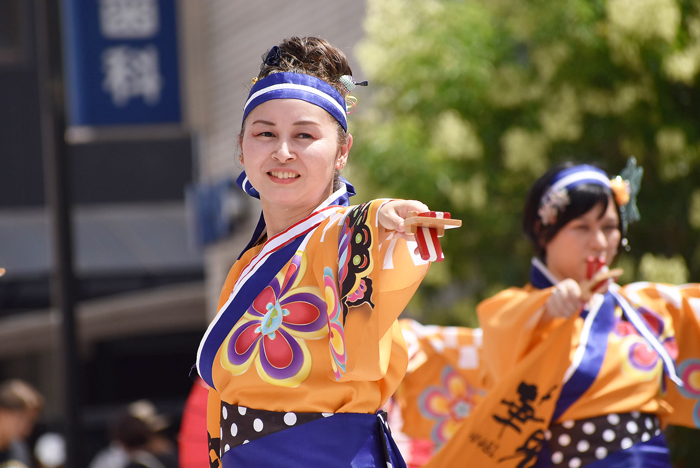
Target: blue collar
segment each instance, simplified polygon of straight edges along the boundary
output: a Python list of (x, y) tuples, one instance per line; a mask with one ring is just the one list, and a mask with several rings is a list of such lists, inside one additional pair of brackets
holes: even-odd
[[(329, 206), (332, 205), (349, 206), (349, 198), (356, 194), (354, 186), (340, 175), (341, 188), (337, 190), (324, 203)], [(238, 257), (240, 259), (244, 253), (259, 242), (266, 230), (266, 226), (263, 215), (261, 214), (258, 223), (249, 242)], [(253, 198), (260, 199), (260, 194), (252, 185), (248, 179), (244, 170), (237, 178), (236, 183), (240, 188)]]
[(544, 263), (537, 258), (533, 257), (531, 262), (532, 264), (530, 272), (530, 283), (536, 288), (541, 289), (545, 289), (555, 285), (558, 281), (548, 269)]

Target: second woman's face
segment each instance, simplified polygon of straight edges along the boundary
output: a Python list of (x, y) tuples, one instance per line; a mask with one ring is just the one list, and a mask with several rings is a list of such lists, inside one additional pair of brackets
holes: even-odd
[(608, 199), (607, 209), (603, 212), (602, 204), (598, 204), (586, 213), (563, 226), (545, 247), (547, 264), (550, 271), (560, 280), (571, 278), (578, 282), (587, 279), (588, 257), (603, 258), (606, 265), (610, 264), (616, 255), (621, 236), (617, 211), (613, 199)]
[(279, 99), (268, 101), (258, 106), (248, 115), (241, 141), (242, 161), (251, 184), (260, 192), (263, 205), (305, 211), (312, 210), (330, 195), (335, 168), (340, 170), (345, 164), (352, 141), (351, 137), (346, 145), (339, 145), (335, 122), (325, 110), (307, 102), (295, 99)]

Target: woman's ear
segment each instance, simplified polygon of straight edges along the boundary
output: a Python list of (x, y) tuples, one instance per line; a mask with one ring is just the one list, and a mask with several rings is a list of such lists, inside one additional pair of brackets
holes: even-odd
[(349, 153), (353, 143), (353, 137), (349, 132), (346, 139), (346, 143), (340, 146), (338, 156), (336, 160), (336, 170), (342, 170), (346, 166), (349, 155)]
[(535, 220), (533, 228), (533, 232), (537, 240), (538, 245), (543, 248), (545, 247), (542, 237), (541, 232), (542, 225), (540, 220)]
[(534, 226), (534, 233), (536, 237), (537, 242), (543, 253), (546, 253), (546, 247), (548, 243), (544, 236), (542, 232), (542, 225), (540, 220), (536, 220)]
[(243, 137), (243, 131), (242, 129), (238, 136), (238, 147), (240, 151), (239, 152), (238, 159), (242, 166), (243, 164), (244, 166), (244, 159), (242, 147)]

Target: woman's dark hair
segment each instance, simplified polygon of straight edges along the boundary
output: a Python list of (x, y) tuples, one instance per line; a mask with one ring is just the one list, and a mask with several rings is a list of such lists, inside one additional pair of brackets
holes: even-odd
[(315, 37), (294, 37), (284, 40), (278, 45), (279, 49), (278, 57), (269, 60), (269, 51), (262, 56), (263, 61), (257, 78), (262, 79), (274, 73), (285, 72), (304, 74), (314, 76), (328, 83), (339, 91), (345, 98), (349, 93), (348, 89), (339, 81), (342, 75), (352, 75), (352, 71), (349, 65), (347, 57), (342, 51), (323, 39)]
[[(274, 47), (262, 55), (262, 62), (257, 79), (262, 79), (272, 74), (284, 72), (310, 75), (320, 79), (331, 85), (344, 97), (348, 96), (350, 92), (340, 80), (343, 75), (352, 75), (352, 71), (346, 56), (342, 51), (323, 39), (315, 37), (293, 37), (284, 40), (277, 47), (276, 54), (271, 58)], [(329, 113), (330, 118), (336, 123), (338, 140), (339, 145), (347, 144), (348, 139), (347, 133), (343, 128)], [(340, 188), (339, 174), (337, 170), (334, 177), (333, 190)], [(243, 137), (244, 122), (239, 136)]]
[[(539, 216), (538, 212), (542, 198), (546, 191), (552, 184), (552, 180), (560, 171), (577, 165), (571, 162), (567, 162), (556, 166), (550, 169), (531, 186), (526, 199), (524, 210), (522, 227), (525, 234), (531, 242), (538, 258), (546, 263), (546, 246), (567, 223), (581, 216), (599, 204), (603, 207), (603, 214), (607, 208), (611, 191), (602, 185), (594, 184), (582, 184), (568, 190), (569, 202), (563, 210), (559, 212), (555, 223), (547, 226), (543, 225)], [(612, 199), (615, 205), (618, 216), (620, 220), (620, 209), (613, 195)], [(624, 235), (623, 228), (620, 224), (621, 242)]]

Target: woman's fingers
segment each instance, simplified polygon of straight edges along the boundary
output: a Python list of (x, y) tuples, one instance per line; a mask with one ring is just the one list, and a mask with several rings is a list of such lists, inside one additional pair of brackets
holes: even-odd
[(577, 282), (569, 279), (560, 282), (556, 285), (552, 294), (545, 305), (547, 314), (551, 317), (562, 317), (567, 318), (578, 312), (585, 305), (585, 301), (581, 298), (581, 290)]
[[(410, 211), (422, 212), (429, 211), (428, 207), (424, 203), (414, 200), (394, 200), (383, 205), (378, 215), (379, 222), (385, 229), (397, 231), (397, 233), (404, 234), (404, 220)], [(413, 236), (403, 238), (413, 240)]]

